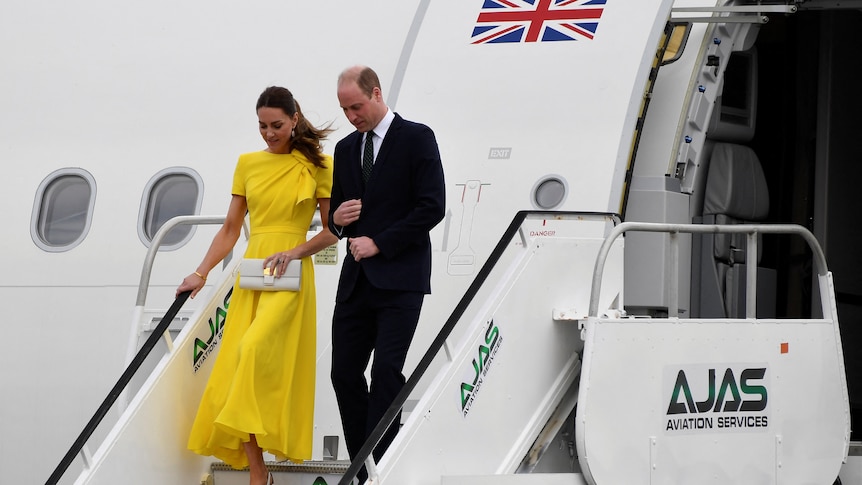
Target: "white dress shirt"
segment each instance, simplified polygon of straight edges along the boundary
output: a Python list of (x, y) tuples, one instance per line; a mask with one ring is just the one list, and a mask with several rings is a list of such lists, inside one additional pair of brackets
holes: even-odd
[(360, 150), (359, 163), (362, 164), (362, 152), (366, 138), (371, 132), (375, 135), (372, 139), (374, 158), (375, 162), (384, 138), (394, 119), (394, 114), (391, 110), (387, 108), (387, 112), (378, 124), (370, 131), (364, 134)]

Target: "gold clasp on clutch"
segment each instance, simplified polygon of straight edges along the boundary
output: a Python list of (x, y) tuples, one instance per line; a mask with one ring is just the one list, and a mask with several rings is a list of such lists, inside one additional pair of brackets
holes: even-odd
[(270, 266), (266, 266), (268, 267), (264, 267), (263, 276), (263, 282), (264, 286), (273, 286), (275, 283), (275, 275), (274, 277), (275, 272), (274, 268)]

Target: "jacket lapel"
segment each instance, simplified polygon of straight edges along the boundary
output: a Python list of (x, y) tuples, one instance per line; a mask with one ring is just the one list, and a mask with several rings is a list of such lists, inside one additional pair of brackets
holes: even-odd
[(397, 139), (398, 131), (402, 125), (403, 119), (396, 113), (394, 118), (384, 138), (376, 158), (369, 182), (374, 180), (376, 171), (383, 169), (389, 158), (388, 156), (391, 151), (391, 147), (397, 143)]
[(359, 190), (360, 195), (364, 190), (364, 183), (362, 179), (361, 166), (361, 157), (362, 133), (355, 131), (355, 138), (351, 144), (350, 153), (354, 154), (354, 160), (349, 162), (349, 171), (351, 183), (355, 185)]

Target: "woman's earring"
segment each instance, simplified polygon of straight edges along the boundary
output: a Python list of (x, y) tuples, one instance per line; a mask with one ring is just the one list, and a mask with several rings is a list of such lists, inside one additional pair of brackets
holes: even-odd
[(296, 137), (295, 130), (296, 129), (292, 129), (291, 134), (291, 138), (295, 138)]

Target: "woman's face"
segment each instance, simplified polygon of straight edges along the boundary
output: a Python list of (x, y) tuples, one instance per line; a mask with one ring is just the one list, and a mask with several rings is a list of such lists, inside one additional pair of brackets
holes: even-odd
[(262, 107), (258, 109), (259, 127), (260, 133), (268, 147), (266, 150), (272, 153), (283, 154), (289, 153), (291, 148), (291, 133), (296, 124), (298, 116), (289, 117), (281, 108)]

